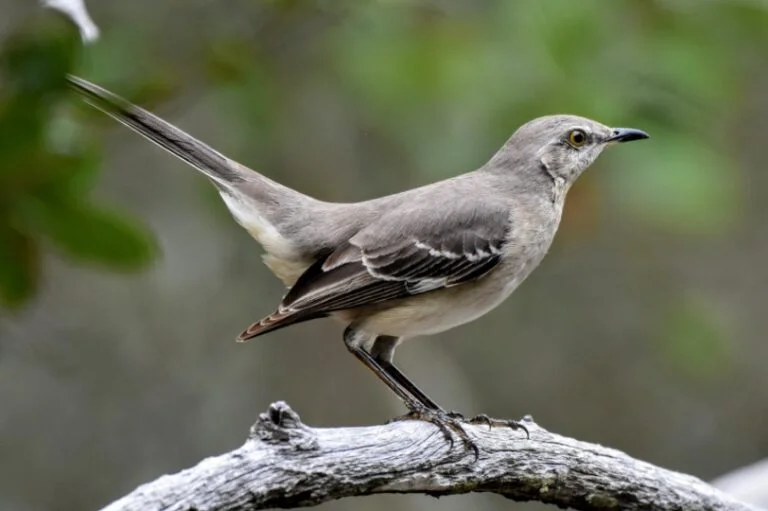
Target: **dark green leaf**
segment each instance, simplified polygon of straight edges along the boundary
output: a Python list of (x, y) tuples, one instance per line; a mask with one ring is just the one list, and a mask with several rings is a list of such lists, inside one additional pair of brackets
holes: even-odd
[(51, 96), (61, 96), (67, 88), (65, 78), (72, 66), (81, 46), (81, 42), (77, 30), (68, 23), (58, 23), (51, 20), (17, 32), (3, 42), (3, 50), (0, 56), (0, 72), (4, 78), (3, 91), (15, 95), (22, 95), (48, 101)]
[(0, 264), (0, 300), (6, 307), (11, 308), (19, 307), (28, 301), (36, 290), (39, 276), (40, 255), (37, 247), (31, 238), (0, 223)]
[(22, 165), (29, 154), (40, 149), (47, 121), (55, 104), (67, 91), (65, 77), (71, 68), (80, 44), (78, 32), (69, 24), (60, 19), (61, 23), (41, 23), (24, 31), (20, 31), (3, 41), (0, 53), (0, 153), (3, 157), (0, 161), (0, 173), (12, 171)]
[(98, 263), (116, 269), (138, 269), (149, 263), (156, 253), (156, 247), (149, 233), (123, 216), (112, 211), (90, 205), (65, 203), (52, 206), (40, 220), (39, 229), (53, 242), (56, 247), (69, 256), (82, 261)]

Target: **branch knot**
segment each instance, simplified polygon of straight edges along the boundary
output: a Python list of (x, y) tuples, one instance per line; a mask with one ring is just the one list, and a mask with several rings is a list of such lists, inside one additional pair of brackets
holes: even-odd
[(315, 431), (302, 423), (299, 415), (285, 401), (278, 401), (271, 404), (266, 412), (260, 414), (256, 423), (251, 427), (249, 439), (256, 439), (269, 444), (287, 444), (291, 447), (301, 451), (313, 450), (318, 448), (318, 440)]

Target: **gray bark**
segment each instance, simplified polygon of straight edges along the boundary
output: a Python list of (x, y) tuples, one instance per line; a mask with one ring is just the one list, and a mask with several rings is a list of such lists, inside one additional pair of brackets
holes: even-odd
[(768, 506), (768, 458), (767, 458), (723, 475), (712, 481), (712, 485), (717, 488), (741, 499), (760, 506)]
[(623, 452), (550, 433), (534, 423), (530, 416), (523, 419), (530, 432), (530, 439), (521, 431), (483, 426), (466, 426), (467, 431), (480, 450), (478, 459), (457, 437), (453, 447), (433, 424), (415, 421), (401, 421), (379, 426), (352, 428), (314, 429), (301, 423), (298, 415), (283, 402), (277, 402), (259, 417), (244, 445), (231, 452), (203, 460), (195, 467), (151, 481), (106, 507), (103, 511), (197, 510), (248, 510), (309, 506), (344, 497), (388, 493), (421, 493), (436, 496), (474, 492), (492, 492), (517, 501), (533, 500), (581, 510), (757, 510), (692, 476), (666, 470), (632, 458)]

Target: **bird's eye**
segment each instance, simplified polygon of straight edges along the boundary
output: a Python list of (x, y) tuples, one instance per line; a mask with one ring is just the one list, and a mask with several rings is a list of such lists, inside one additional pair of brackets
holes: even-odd
[(587, 135), (584, 131), (579, 129), (575, 129), (570, 132), (568, 136), (568, 141), (570, 145), (577, 148), (582, 146), (586, 143), (587, 139)]

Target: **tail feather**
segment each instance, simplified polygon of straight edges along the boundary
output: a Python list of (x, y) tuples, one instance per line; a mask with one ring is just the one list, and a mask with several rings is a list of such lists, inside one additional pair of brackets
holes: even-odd
[(238, 342), (244, 342), (260, 335), (292, 325), (306, 321), (327, 316), (329, 314), (304, 314), (288, 311), (284, 312), (276, 311), (276, 312), (251, 325), (235, 339)]
[(100, 87), (86, 80), (73, 75), (68, 75), (67, 79), (72, 89), (84, 97), (85, 101), (149, 140), (196, 168), (220, 185), (226, 186), (232, 183), (244, 180), (242, 167), (209, 146), (155, 115)]
[[(70, 87), (88, 103), (187, 163), (208, 177), (218, 189), (223, 200), (237, 222), (245, 228), (266, 249), (268, 266), (286, 284), (292, 284), (311, 262), (318, 247), (310, 246), (307, 250), (296, 242), (305, 239), (304, 234), (290, 231), (288, 236), (281, 228), (281, 222), (292, 224), (307, 224), (304, 220), (297, 222), (293, 220), (314, 216), (323, 210), (320, 202), (291, 188), (287, 187), (226, 157), (209, 146), (157, 116), (102, 88), (80, 77), (68, 75), (67, 80)], [(304, 320), (304, 316), (300, 317), (282, 318), (277, 326), (268, 326), (269, 330)]]

